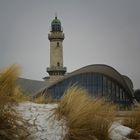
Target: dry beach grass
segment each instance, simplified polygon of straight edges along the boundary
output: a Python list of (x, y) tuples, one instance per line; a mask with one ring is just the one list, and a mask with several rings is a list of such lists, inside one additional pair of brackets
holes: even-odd
[(54, 102), (53, 101), (52, 97), (50, 96), (47, 97), (42, 95), (41, 96), (37, 96), (39, 97), (33, 99), (33, 102), (39, 104), (46, 104)]
[(133, 109), (130, 113), (129, 111), (129, 115), (126, 115), (128, 116), (124, 118), (124, 125), (129, 127), (133, 129), (133, 130), (128, 136), (129, 138), (136, 139), (140, 139), (140, 107), (135, 107), (137, 108), (133, 108)]
[(124, 124), (129, 127), (135, 129), (139, 130), (140, 133), (140, 107), (137, 108), (132, 110), (129, 116), (125, 118), (125, 120)]
[(17, 66), (13, 65), (12, 66), (0, 72), (1, 73), (0, 76), (0, 139), (3, 140), (19, 140), (25, 139), (25, 138), (27, 134), (26, 125), (24, 121), (19, 117), (18, 116), (16, 111), (14, 108), (15, 104), (17, 104), (17, 101), (22, 100), (24, 96), (20, 93), (19, 89), (16, 84), (17, 77), (19, 73), (19, 69)]
[(111, 125), (114, 120), (116, 113), (116, 106), (112, 104), (105, 102), (105, 100), (104, 99), (94, 98), (90, 96), (89, 95), (85, 89), (78, 87), (74, 86), (70, 88), (69, 88), (64, 95), (58, 104), (58, 107), (55, 112), (58, 118), (59, 119), (63, 118), (65, 119), (67, 123), (66, 124), (68, 128), (68, 132), (65, 138), (67, 140), (97, 140), (95, 139), (102, 140), (108, 140), (109, 138), (109, 133), (108, 131)]
[[(72, 86), (65, 92), (61, 100), (59, 101), (54, 113), (57, 117), (57, 119), (65, 119), (68, 131), (64, 139), (67, 140), (109, 140), (109, 129), (115, 119), (117, 113), (116, 108), (117, 108), (114, 104), (107, 102), (102, 98), (94, 98), (90, 96), (88, 92), (84, 89), (80, 87), (76, 86)], [(27, 140), (27, 135), (29, 135), (27, 128), (28, 123), (24, 121), (21, 117), (19, 117), (14, 107), (19, 102), (23, 101), (32, 100), (28, 97), (23, 95), (20, 87), (16, 83), (17, 78), (19, 75), (19, 68), (13, 64), (12, 66), (0, 72), (0, 140)], [(125, 121), (125, 125), (136, 130), (129, 136), (133, 138), (137, 136), (136, 131), (140, 132), (140, 108), (135, 109), (133, 112), (129, 111), (129, 116), (128, 114), (123, 118)], [(31, 101), (38, 103), (46, 104), (52, 102), (52, 98), (50, 97), (47, 98), (43, 96), (41, 96)]]

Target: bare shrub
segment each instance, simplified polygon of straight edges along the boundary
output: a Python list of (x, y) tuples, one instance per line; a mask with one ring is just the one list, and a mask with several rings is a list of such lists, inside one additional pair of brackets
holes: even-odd
[(107, 103), (104, 99), (94, 98), (89, 95), (85, 89), (79, 87), (73, 86), (67, 90), (62, 98), (58, 104), (58, 106), (55, 111), (56, 114), (59, 120), (60, 118), (66, 119), (68, 130), (68, 132), (65, 138), (67, 140), (96, 140), (94, 139), (103, 140), (108, 140), (109, 135), (108, 131), (113, 121), (116, 114), (115, 107), (113, 104)]

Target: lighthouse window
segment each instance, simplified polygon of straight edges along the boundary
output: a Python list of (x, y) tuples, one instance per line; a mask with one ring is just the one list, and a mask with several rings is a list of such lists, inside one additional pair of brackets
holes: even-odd
[(55, 25), (52, 25), (52, 31), (55, 31)]
[(57, 47), (59, 47), (59, 42), (57, 42)]
[(58, 68), (60, 65), (60, 63), (58, 61), (57, 64)]

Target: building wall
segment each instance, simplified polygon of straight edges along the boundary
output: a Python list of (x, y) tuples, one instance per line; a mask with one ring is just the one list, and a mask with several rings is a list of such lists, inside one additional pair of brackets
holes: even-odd
[(110, 77), (107, 76), (102, 74), (96, 73), (83, 73), (85, 74), (80, 74), (70, 77), (67, 79), (61, 81), (47, 89), (47, 93), (51, 94), (52, 97), (56, 99), (58, 99), (62, 97), (66, 89), (74, 84), (76, 84), (79, 86), (83, 87), (88, 90), (89, 94), (93, 96), (95, 96), (106, 97), (107, 99), (116, 103), (123, 104), (131, 104), (132, 102), (132, 98), (127, 92), (123, 86), (115, 80)]
[(63, 50), (62, 41), (56, 41), (58, 40), (54, 41), (51, 41), (50, 44), (50, 67), (56, 67), (60, 66), (63, 67)]
[(49, 79), (49, 83), (53, 83), (63, 78), (65, 76), (59, 75), (51, 75)]

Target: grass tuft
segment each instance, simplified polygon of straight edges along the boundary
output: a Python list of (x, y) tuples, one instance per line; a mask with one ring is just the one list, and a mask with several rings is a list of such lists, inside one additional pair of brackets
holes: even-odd
[(36, 98), (33, 99), (33, 102), (40, 104), (43, 104), (52, 103), (52, 101), (53, 101), (51, 96), (48, 96), (48, 97), (41, 95), (43, 96), (40, 96)]
[(19, 70), (18, 66), (14, 65), (10, 66), (12, 67), (6, 69), (1, 72), (0, 77), (0, 95), (9, 96), (7, 97), (12, 97), (14, 95), (16, 84), (17, 77), (19, 74)]
[(131, 133), (127, 135), (127, 138), (135, 140), (139, 140), (140, 138), (140, 134), (135, 130), (134, 130), (130, 132)]
[(23, 92), (20, 86), (16, 86), (14, 92), (13, 96), (12, 97), (16, 102), (20, 102), (29, 101), (31, 100), (31, 97), (27, 96), (28, 95), (23, 94)]
[(68, 128), (68, 132), (66, 135), (65, 139), (68, 140), (96, 140), (94, 139), (103, 140), (108, 140), (109, 138), (109, 133), (108, 131), (113, 121), (116, 114), (115, 108), (117, 108), (115, 106), (109, 103), (105, 102), (105, 100), (104, 99), (94, 98), (89, 95), (85, 89), (79, 87), (73, 86), (67, 90), (62, 98), (58, 104), (58, 106), (55, 111), (56, 114), (59, 120), (60, 118), (66, 119), (66, 124)]
[(17, 102), (16, 100), (19, 95), (19, 92), (17, 92), (18, 87), (17, 89), (16, 81), (19, 74), (19, 69), (16, 65), (12, 65), (12, 66), (4, 70), (0, 73), (0, 139), (3, 140), (13, 140), (26, 139), (26, 136), (28, 133), (26, 129), (26, 124), (28, 124), (21, 119), (17, 114), (16, 110), (14, 108)]
[(131, 128), (140, 133), (140, 107), (136, 107), (138, 108), (132, 110), (130, 115), (129, 116), (125, 118), (124, 122), (124, 126), (125, 125)]

